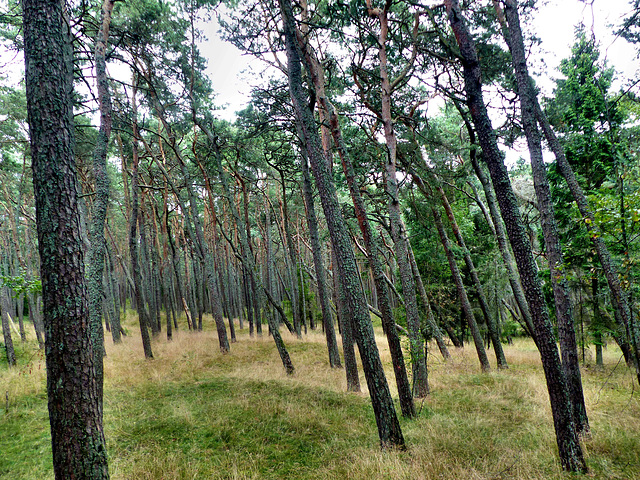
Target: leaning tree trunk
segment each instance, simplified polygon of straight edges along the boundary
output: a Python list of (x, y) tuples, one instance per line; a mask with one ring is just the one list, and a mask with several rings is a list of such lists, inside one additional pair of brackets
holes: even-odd
[(519, 281), (519, 276), (514, 265), (514, 261), (509, 248), (502, 218), (500, 214), (497, 200), (492, 186), (477, 158), (477, 154), (475, 146), (476, 136), (474, 130), (461, 106), (456, 102), (456, 105), (462, 117), (466, 127), (471, 145), (470, 154), (470, 159), (476, 175), (483, 187), (488, 207), (492, 220), (493, 230), (503, 261), (508, 277), (511, 289), (525, 324), (532, 337), (535, 335), (533, 323), (527, 302), (522, 288)]
[(307, 159), (304, 155), (301, 160), (302, 161), (303, 181), (303, 191), (306, 208), (306, 216), (315, 268), (318, 293), (322, 313), (323, 323), (326, 339), (329, 357), (329, 363), (332, 368), (341, 368), (341, 364), (329, 298), (326, 280), (326, 274), (323, 261), (316, 214), (313, 198), (310, 175), (308, 168)]
[(44, 310), (48, 403), (55, 479), (100, 480), (109, 478), (105, 441), (102, 426), (98, 381), (94, 364), (95, 357), (92, 346), (87, 295), (84, 277), (85, 273), (83, 245), (79, 236), (80, 220), (74, 151), (73, 102), (73, 55), (68, 20), (64, 13), (64, 4), (60, 1), (24, 0), (23, 13), (26, 93), (36, 211), (36, 218)]
[(568, 285), (551, 194), (542, 154), (541, 140), (535, 116), (536, 95), (527, 69), (525, 49), (517, 9), (517, 0), (505, 0), (505, 10), (510, 38), (509, 45), (513, 61), (520, 100), (522, 120), (530, 155), (535, 190), (541, 217), (541, 224), (546, 247), (551, 277), (551, 282), (554, 295), (563, 368), (567, 377), (576, 427), (580, 433), (588, 433), (589, 425), (582, 385), (573, 317)]
[(584, 192), (579, 184), (571, 166), (567, 160), (562, 147), (551, 127), (548, 120), (536, 102), (536, 113), (537, 119), (543, 131), (548, 144), (555, 156), (559, 172), (564, 177), (570, 191), (575, 200), (597, 254), (611, 293), (613, 305), (617, 313), (616, 317), (625, 333), (631, 346), (631, 355), (634, 360), (637, 379), (640, 385), (640, 333), (632, 318), (630, 305), (620, 282), (620, 278), (612, 262), (610, 253), (594, 220), (594, 216)]
[[(271, 236), (271, 226), (270, 209), (268, 203), (265, 206), (265, 232), (266, 264), (266, 283), (265, 287), (272, 295), (273, 273), (272, 245)], [(288, 375), (292, 375), (295, 370), (291, 359), (280, 334), (278, 323), (277, 323), (273, 314), (268, 315), (271, 333), (285, 370)]]
[(503, 369), (509, 368), (503, 351), (497, 326), (494, 317), (490, 314), (488, 303), (469, 250), (467, 247), (457, 222), (452, 208), (444, 191), (440, 185), (437, 189), (441, 197), (441, 200), (453, 232), (458, 244), (461, 248), (466, 267), (469, 272), (476, 290), (482, 313), (483, 313), (491, 341), (495, 352), (498, 368)]
[(137, 75), (134, 75), (134, 87), (131, 100), (133, 119), (132, 124), (133, 132), (131, 182), (131, 210), (129, 244), (129, 248), (131, 260), (135, 299), (141, 333), (144, 354), (146, 358), (153, 358), (153, 356), (148, 329), (149, 320), (143, 298), (142, 287), (142, 278), (139, 261), (139, 250), (138, 225), (141, 220), (139, 204), (139, 169), (138, 140), (139, 136), (136, 116), (137, 114), (136, 98), (137, 90)]
[(391, 111), (391, 101), (392, 87), (389, 77), (386, 44), (388, 29), (387, 6), (383, 9), (371, 9), (370, 0), (367, 4), (371, 16), (378, 18), (380, 25), (380, 32), (378, 37), (379, 51), (379, 62), (381, 82), (381, 117), (387, 149), (387, 153), (384, 174), (385, 183), (388, 200), (389, 220), (403, 293), (409, 338), (409, 349), (411, 357), (414, 396), (420, 398), (426, 396), (429, 392), (427, 364), (424, 352), (424, 339), (420, 331), (420, 317), (417, 304), (416, 287), (410, 263), (408, 249), (410, 248), (406, 228), (401, 213), (396, 169), (397, 141)]
[(412, 270), (424, 308), (426, 315), (427, 324), (425, 328), (428, 328), (427, 333), (435, 339), (441, 354), (445, 361), (449, 360), (451, 357), (446, 344), (444, 341), (443, 334), (435, 319), (427, 293), (420, 273), (415, 258), (412, 248), (409, 248), (409, 259), (411, 263)]
[(475, 346), (480, 363), (483, 371), (490, 371), (490, 366), (483, 342), (482, 336), (480, 332), (462, 279), (450, 242), (443, 225), (440, 213), (434, 207), (431, 210), (450, 268), (451, 273), (457, 290), (463, 313), (469, 327)]
[(111, 16), (115, 0), (104, 0), (101, 13), (101, 26), (97, 33), (95, 52), (95, 62), (98, 104), (100, 115), (100, 125), (96, 141), (96, 145), (93, 157), (93, 170), (95, 181), (95, 190), (90, 231), (91, 246), (89, 253), (89, 264), (87, 270), (87, 288), (89, 296), (89, 305), (90, 325), (94, 355), (94, 363), (98, 380), (99, 398), (102, 399), (104, 342), (104, 334), (102, 322), (103, 300), (103, 279), (104, 261), (106, 245), (104, 233), (109, 197), (109, 180), (106, 160), (112, 124), (111, 100), (106, 72), (106, 50), (108, 42)]
[(355, 351), (353, 326), (346, 307), (346, 301), (344, 289), (341, 283), (334, 251), (332, 249), (332, 274), (334, 301), (337, 308), (337, 315), (340, 333), (342, 338), (343, 353), (347, 386), (347, 391), (356, 392), (360, 392), (361, 388)]
[(388, 290), (378, 252), (378, 245), (375, 234), (367, 217), (365, 205), (360, 192), (360, 188), (355, 179), (354, 168), (343, 139), (336, 110), (326, 96), (324, 85), (324, 73), (321, 65), (308, 42), (301, 42), (301, 46), (305, 55), (305, 66), (310, 72), (321, 111), (321, 120), (324, 124), (328, 119), (328, 126), (339, 155), (351, 194), (352, 199), (364, 241), (368, 259), (372, 270), (381, 315), (382, 325), (388, 340), (401, 407), (402, 415), (406, 417), (415, 417), (415, 408), (400, 341), (396, 328)]
[(444, 0), (447, 12), (460, 52), (468, 106), (477, 131), (484, 158), (487, 163), (501, 211), (519, 270), (535, 329), (537, 346), (540, 352), (549, 394), (561, 464), (564, 470), (583, 472), (587, 470), (586, 465), (573, 418), (573, 413), (565, 375), (561, 364), (555, 339), (533, 257), (530, 243), (523, 226), (517, 203), (510, 181), (483, 98), (480, 65), (474, 41), (470, 34), (462, 16), (458, 0)]
[(288, 63), (288, 76), (290, 93), (296, 122), (300, 131), (303, 135), (302, 140), (312, 167), (337, 261), (338, 273), (343, 283), (346, 300), (346, 309), (352, 323), (376, 419), (381, 446), (404, 448), (404, 440), (377, 347), (366, 300), (359, 281), (355, 257), (332, 179), (327, 159), (322, 156), (322, 148), (316, 123), (303, 90), (300, 54), (295, 36), (294, 19), (290, 0), (279, 0), (280, 11), (283, 19), (284, 33)]

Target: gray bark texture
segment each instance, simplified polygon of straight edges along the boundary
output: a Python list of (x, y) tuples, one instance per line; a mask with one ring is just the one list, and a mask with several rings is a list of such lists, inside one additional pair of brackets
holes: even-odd
[(585, 472), (587, 468), (573, 418), (573, 412), (565, 375), (561, 365), (560, 358), (533, 257), (532, 250), (521, 220), (517, 202), (510, 181), (483, 98), (480, 64), (474, 42), (464, 20), (457, 0), (446, 0), (445, 4), (450, 23), (460, 51), (468, 107), (477, 132), (484, 159), (488, 166), (502, 215), (519, 270), (535, 329), (537, 347), (540, 352), (549, 394), (560, 459), (563, 469), (574, 472)]
[(535, 191), (541, 216), (541, 225), (545, 242), (554, 296), (559, 338), (562, 358), (562, 365), (566, 375), (574, 413), (574, 421), (580, 433), (589, 432), (589, 426), (582, 386), (573, 316), (568, 284), (565, 274), (565, 268), (546, 169), (543, 159), (541, 139), (536, 119), (535, 110), (537, 99), (528, 71), (524, 43), (521, 30), (516, 0), (505, 0), (505, 11), (510, 38), (509, 45), (511, 52), (519, 94), (522, 120), (530, 154)]
[(294, 19), (290, 0), (279, 0), (279, 4), (284, 26), (284, 33), (288, 63), (288, 74), (290, 94), (293, 105), (296, 121), (303, 136), (302, 141), (309, 158), (320, 196), (337, 262), (338, 269), (346, 302), (345, 309), (352, 323), (376, 419), (381, 446), (404, 448), (404, 440), (377, 347), (365, 296), (360, 283), (355, 257), (332, 179), (327, 159), (324, 157), (316, 123), (303, 90), (300, 53), (295, 35)]

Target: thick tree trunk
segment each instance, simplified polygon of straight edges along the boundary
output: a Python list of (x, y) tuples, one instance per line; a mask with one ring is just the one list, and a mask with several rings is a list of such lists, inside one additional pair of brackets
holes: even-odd
[(540, 352), (548, 388), (561, 464), (564, 470), (583, 472), (587, 470), (573, 417), (573, 413), (565, 376), (561, 363), (533, 257), (530, 243), (522, 224), (517, 202), (511, 186), (510, 180), (483, 99), (480, 66), (474, 42), (463, 19), (458, 0), (444, 0), (451, 25), (460, 50), (468, 106), (477, 131), (484, 158), (487, 163), (501, 211), (519, 270), (535, 329), (537, 346)]
[(541, 225), (545, 242), (554, 296), (563, 368), (567, 378), (573, 409), (576, 427), (580, 433), (588, 433), (589, 425), (583, 393), (571, 303), (558, 231), (555, 219), (552, 198), (542, 154), (541, 140), (536, 121), (535, 108), (537, 100), (527, 68), (525, 50), (517, 8), (517, 0), (505, 0), (505, 12), (509, 28), (510, 39), (508, 43), (511, 51), (520, 100), (522, 120), (530, 155), (535, 190), (541, 217)]
[(59, 1), (24, 0), (23, 17), (28, 122), (30, 130), (33, 178), (44, 309), (48, 401), (54, 472), (56, 480), (100, 480), (109, 478), (100, 404), (98, 380), (94, 363), (95, 358), (91, 338), (87, 293), (84, 278), (85, 271), (83, 245), (79, 237), (80, 219), (74, 154), (72, 49), (68, 19), (64, 17), (64, 4)]
[(288, 74), (290, 93), (297, 124), (302, 134), (303, 145), (309, 158), (320, 196), (337, 262), (338, 270), (346, 299), (345, 309), (353, 326), (378, 428), (379, 437), (382, 446), (404, 448), (404, 441), (377, 347), (364, 293), (358, 280), (355, 258), (346, 226), (338, 201), (327, 160), (322, 155), (322, 148), (316, 124), (303, 91), (300, 54), (295, 36), (294, 19), (290, 0), (279, 0), (280, 11), (283, 19), (286, 50), (288, 61)]

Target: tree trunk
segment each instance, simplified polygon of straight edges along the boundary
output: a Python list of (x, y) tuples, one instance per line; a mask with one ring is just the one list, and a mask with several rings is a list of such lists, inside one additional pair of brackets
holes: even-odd
[(153, 358), (151, 343), (148, 330), (148, 316), (143, 298), (142, 287), (142, 277), (139, 264), (138, 235), (138, 224), (141, 219), (139, 211), (139, 172), (138, 141), (139, 136), (136, 116), (137, 112), (136, 96), (137, 92), (137, 75), (134, 74), (134, 87), (131, 100), (133, 118), (132, 125), (133, 131), (131, 183), (131, 210), (129, 244), (129, 248), (131, 260), (136, 308), (138, 315), (144, 354), (146, 358)]
[(579, 433), (589, 433), (589, 425), (583, 393), (571, 303), (558, 231), (555, 219), (552, 198), (542, 154), (542, 145), (535, 114), (536, 96), (528, 73), (525, 50), (517, 8), (517, 0), (505, 0), (505, 12), (509, 28), (510, 39), (508, 43), (511, 51), (520, 100), (522, 120), (530, 155), (535, 190), (541, 217), (541, 225), (545, 242), (551, 277), (551, 282), (554, 295), (563, 368), (566, 375), (573, 408), (574, 420)]
[(560, 458), (563, 469), (570, 471), (585, 472), (587, 469), (573, 419), (572, 407), (565, 376), (561, 363), (533, 257), (530, 243), (522, 224), (517, 202), (510, 181), (483, 99), (480, 66), (474, 42), (464, 22), (458, 0), (444, 0), (451, 25), (460, 50), (468, 106), (477, 131), (484, 158), (487, 163), (501, 211), (519, 270), (536, 333), (536, 343), (540, 352), (548, 388)]
[(611, 293), (613, 306), (616, 311), (616, 317), (630, 344), (629, 352), (634, 361), (638, 383), (640, 384), (640, 334), (638, 325), (634, 325), (631, 312), (631, 308), (626, 295), (622, 288), (618, 273), (613, 265), (610, 253), (595, 222), (594, 217), (582, 188), (579, 184), (571, 166), (567, 160), (562, 147), (540, 107), (536, 103), (536, 113), (537, 119), (543, 131), (548, 144), (555, 156), (559, 172), (564, 177), (570, 191), (575, 200), (596, 251)]
[(68, 20), (65, 16), (63, 3), (58, 1), (24, 0), (23, 17), (28, 122), (30, 130), (32, 166), (44, 310), (48, 403), (55, 479), (100, 480), (109, 478), (100, 404), (98, 380), (94, 363), (95, 356), (92, 346), (85, 276), (83, 244), (79, 237), (80, 220), (74, 151), (72, 49)]
[[(378, 38), (380, 75), (381, 79), (381, 116), (387, 148), (387, 155), (384, 174), (385, 185), (388, 199), (389, 220), (402, 287), (409, 337), (409, 342), (413, 379), (413, 392), (415, 397), (421, 398), (429, 394), (428, 375), (426, 360), (424, 353), (424, 339), (420, 331), (420, 316), (418, 310), (415, 281), (410, 264), (408, 249), (410, 248), (405, 225), (401, 215), (396, 169), (397, 140), (394, 128), (391, 110), (391, 99), (392, 89), (389, 77), (386, 44), (388, 29), (387, 6), (383, 9), (370, 9), (370, 15), (377, 17), (380, 23), (380, 33)], [(370, 0), (366, 3), (370, 8)]]
[(341, 364), (331, 309), (326, 282), (326, 275), (323, 261), (316, 214), (314, 205), (310, 175), (308, 167), (307, 158), (303, 155), (302, 159), (303, 183), (303, 191), (306, 210), (306, 216), (312, 250), (317, 282), (318, 294), (322, 313), (323, 325), (325, 333), (329, 357), (329, 363), (332, 368), (341, 368)]
[(409, 247), (409, 259), (411, 263), (412, 270), (422, 301), (426, 315), (427, 325), (423, 328), (428, 328), (427, 333), (435, 339), (439, 349), (445, 361), (449, 360), (451, 356), (445, 343), (442, 332), (440, 328), (435, 320), (428, 296), (414, 256), (413, 249)]
[(95, 181), (95, 195), (93, 200), (92, 219), (90, 230), (90, 236), (91, 246), (89, 252), (89, 263), (87, 271), (87, 288), (89, 296), (89, 303), (90, 327), (99, 396), (102, 400), (104, 341), (104, 334), (102, 321), (103, 303), (103, 274), (106, 243), (104, 233), (109, 197), (109, 181), (106, 160), (112, 124), (111, 113), (111, 100), (106, 72), (106, 50), (108, 42), (111, 16), (115, 0), (104, 0), (101, 12), (101, 26), (97, 33), (95, 51), (95, 63), (98, 104), (100, 115), (100, 126), (97, 137), (93, 160), (93, 170)]
[(337, 263), (335, 257), (335, 253), (332, 249), (332, 273), (334, 301), (336, 307), (339, 329), (342, 339), (343, 354), (344, 360), (347, 385), (347, 391), (356, 392), (360, 392), (361, 388), (355, 351), (355, 342), (353, 330), (353, 325), (346, 309), (346, 302), (344, 290), (337, 269)]
[(470, 159), (476, 175), (481, 183), (483, 188), (492, 220), (493, 230), (507, 273), (510, 286), (519, 310), (530, 334), (534, 337), (534, 328), (529, 309), (523, 290), (519, 281), (519, 276), (516, 271), (514, 261), (509, 248), (502, 218), (499, 212), (499, 206), (492, 186), (484, 170), (478, 161), (475, 146), (475, 132), (472, 126), (468, 121), (460, 106), (456, 104), (464, 120), (470, 139), (471, 146), (470, 155)]
[[(271, 238), (271, 222), (269, 205), (265, 203), (265, 236), (266, 260), (266, 283), (265, 288), (270, 295), (272, 293), (273, 275), (272, 245)], [(280, 334), (278, 324), (275, 319), (273, 314), (268, 315), (270, 331), (272, 335), (285, 370), (288, 375), (292, 375), (295, 370), (287, 350)]]
[(490, 313), (484, 290), (480, 281), (469, 250), (467, 247), (456, 220), (454, 213), (442, 187), (438, 186), (438, 191), (441, 197), (442, 204), (444, 208), (453, 232), (458, 244), (461, 248), (466, 266), (471, 276), (485, 321), (487, 325), (488, 332), (495, 351), (498, 368), (503, 369), (509, 368), (501, 344), (498, 328), (494, 318)]
[(120, 315), (119, 302), (117, 294), (117, 283), (114, 271), (113, 261), (108, 249), (105, 244), (106, 252), (106, 259), (107, 271), (106, 273), (107, 283), (109, 287), (109, 295), (112, 306), (113, 316), (111, 323), (111, 329), (112, 339), (115, 345), (121, 343), (121, 330)]
[(303, 136), (303, 145), (309, 158), (320, 196), (337, 262), (338, 270), (347, 302), (345, 307), (353, 326), (376, 419), (381, 446), (404, 448), (404, 441), (378, 351), (365, 297), (358, 280), (355, 258), (343, 216), (338, 201), (327, 160), (322, 155), (322, 148), (315, 121), (303, 91), (300, 56), (295, 35), (294, 19), (290, 0), (279, 0), (280, 11), (283, 19), (286, 50), (288, 61), (288, 74), (290, 94), (298, 127)]
[(472, 336), (480, 363), (483, 371), (490, 371), (490, 366), (481, 335), (477, 325), (471, 305), (466, 292), (466, 289), (447, 235), (443, 225), (440, 213), (434, 207), (431, 210), (450, 268), (451, 273), (457, 290), (461, 305), (461, 308)]
[(4, 344), (8, 366), (12, 367), (16, 365), (16, 360), (15, 351), (13, 345), (9, 320), (8, 304), (5, 300), (7, 296), (5, 287), (0, 290), (0, 313), (2, 325)]

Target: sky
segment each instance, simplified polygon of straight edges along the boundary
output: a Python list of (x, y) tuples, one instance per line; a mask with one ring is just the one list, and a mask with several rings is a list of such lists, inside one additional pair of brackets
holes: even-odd
[[(583, 22), (589, 31), (593, 31), (596, 37), (601, 43), (602, 54), (628, 78), (637, 78), (638, 62), (634, 48), (626, 43), (622, 38), (614, 38), (612, 24), (617, 25), (629, 10), (629, 0), (549, 0), (536, 14), (533, 24), (534, 31), (542, 40), (541, 51), (537, 54), (538, 60), (543, 59), (545, 67), (538, 61), (534, 66), (541, 75), (537, 79), (545, 94), (550, 95), (553, 87), (553, 80), (561, 75), (556, 71), (560, 61), (570, 55), (570, 49), (574, 39), (574, 26)], [(250, 91), (250, 74), (244, 72), (257, 62), (243, 54), (230, 44), (220, 40), (215, 23), (211, 23), (203, 28), (208, 39), (201, 47), (203, 55), (209, 60), (207, 71), (218, 94), (218, 103), (224, 108), (217, 113), (220, 118), (231, 120), (235, 117), (235, 112), (245, 107)]]

